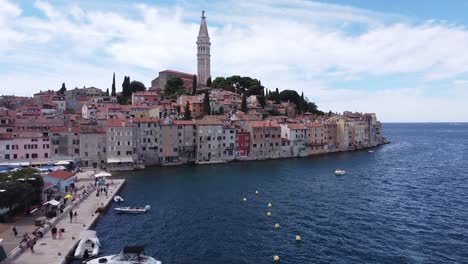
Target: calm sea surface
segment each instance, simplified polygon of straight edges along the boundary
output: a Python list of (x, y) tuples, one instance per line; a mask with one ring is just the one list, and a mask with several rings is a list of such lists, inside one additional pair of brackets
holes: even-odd
[[(152, 211), (144, 215), (117, 215), (111, 209), (101, 218), (96, 227), (104, 255), (119, 252), (124, 245), (144, 245), (147, 253), (166, 264), (171, 263), (272, 263), (272, 255), (279, 255), (282, 263), (468, 263), (468, 124), (384, 124), (384, 131), (391, 144), (377, 148), (374, 153), (363, 151), (297, 159), (264, 161), (216, 165), (155, 168), (118, 174), (128, 180), (121, 193), (128, 205), (143, 206), (150, 203)], [(334, 176), (334, 170), (338, 167), (346, 169), (347, 173), (344, 177)], [(296, 243), (295, 235), (302, 235), (302, 243)], [(282, 226), (278, 231), (273, 228), (276, 222)], [(269, 218), (265, 215), (269, 210), (273, 215)], [(267, 203), (273, 203), (273, 208), (267, 208)], [(243, 204), (242, 197), (247, 197), (248, 201)], [(254, 195), (257, 189), (261, 195)]]

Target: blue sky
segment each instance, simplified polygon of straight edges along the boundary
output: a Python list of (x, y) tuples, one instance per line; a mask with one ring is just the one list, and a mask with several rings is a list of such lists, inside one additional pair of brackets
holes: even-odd
[(130, 1), (0, 0), (0, 80), (2, 94), (30, 95), (37, 90), (58, 89), (64, 81), (68, 88), (87, 86), (94, 86), (104, 89), (110, 87), (113, 71), (120, 85), (125, 74), (148, 85), (160, 70), (171, 69), (194, 73), (196, 69), (195, 41), (202, 8), (206, 12), (212, 44), (212, 77), (238, 74), (259, 78), (269, 89), (294, 89), (304, 93), (309, 99), (317, 103), (322, 110), (374, 112), (385, 122), (407, 122), (468, 121), (468, 108), (465, 101), (468, 97), (468, 15), (468, 1), (456, 0), (446, 1), (419, 1), (331, 0), (315, 1), (293, 0), (161, 1)]

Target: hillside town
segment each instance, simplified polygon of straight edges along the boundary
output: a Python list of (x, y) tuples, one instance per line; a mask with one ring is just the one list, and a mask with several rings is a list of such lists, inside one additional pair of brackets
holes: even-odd
[(138, 81), (130, 82), (130, 77), (125, 76), (121, 92), (117, 92), (114, 73), (111, 91), (92, 87), (67, 89), (64, 83), (60, 89), (40, 91), (29, 97), (6, 95), (0, 96), (0, 163), (4, 166), (38, 166), (63, 161), (72, 161), (82, 167), (116, 170), (130, 170), (153, 165), (205, 164), (241, 161), (300, 157), (374, 147), (386, 142), (382, 132), (382, 127), (375, 114), (346, 112), (339, 114), (331, 112), (325, 113), (318, 110), (316, 105), (292, 90), (267, 90), (258, 79), (238, 76), (211, 78), (210, 51), (211, 45), (205, 16), (203, 12), (197, 40), (197, 74), (168, 70), (161, 71), (148, 88)]

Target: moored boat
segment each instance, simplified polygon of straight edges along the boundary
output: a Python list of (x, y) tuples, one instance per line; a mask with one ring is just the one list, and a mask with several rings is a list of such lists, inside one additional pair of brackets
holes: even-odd
[(95, 257), (99, 254), (99, 250), (100, 244), (98, 237), (97, 239), (96, 231), (92, 230), (87, 230), (80, 233), (80, 241), (75, 251), (75, 252), (74, 256), (78, 258), (85, 259), (85, 260), (91, 258)]
[(127, 213), (134, 214), (145, 213), (150, 210), (150, 205), (146, 205), (145, 207), (121, 207), (115, 208), (113, 209), (119, 213)]
[(122, 252), (116, 255), (111, 255), (97, 258), (86, 262), (86, 264), (99, 264), (103, 263), (110, 264), (137, 264), (135, 263), (142, 264), (161, 264), (161, 262), (157, 260), (152, 257), (144, 255), (144, 247), (140, 246), (127, 246), (123, 248)]
[(341, 169), (336, 169), (335, 171), (335, 175), (340, 176), (345, 175), (346, 171)]
[(124, 202), (124, 200), (121, 196), (115, 195), (113, 198), (114, 201), (120, 203), (120, 202)]

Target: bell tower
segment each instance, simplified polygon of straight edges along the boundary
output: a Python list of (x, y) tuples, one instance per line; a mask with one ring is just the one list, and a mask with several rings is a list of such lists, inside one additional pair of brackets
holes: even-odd
[(202, 12), (201, 22), (196, 44), (197, 44), (197, 78), (199, 86), (206, 86), (208, 78), (211, 76), (210, 71), (210, 47), (211, 45), (209, 36), (206, 22), (205, 11)]

